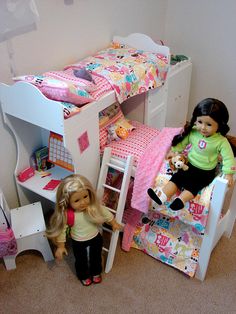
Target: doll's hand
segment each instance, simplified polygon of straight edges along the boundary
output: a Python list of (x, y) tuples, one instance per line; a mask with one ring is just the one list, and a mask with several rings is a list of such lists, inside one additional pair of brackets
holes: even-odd
[(177, 155), (178, 154), (180, 154), (178, 152), (174, 152), (170, 150), (167, 154), (166, 157), (167, 161), (168, 160)]
[(114, 219), (110, 222), (111, 227), (112, 225), (112, 230), (114, 231), (119, 230), (119, 231), (123, 230), (123, 226), (120, 224)]
[(228, 187), (232, 187), (234, 182), (233, 175), (234, 174), (227, 174), (223, 177), (228, 181)]
[(65, 247), (66, 246), (60, 246), (58, 247), (57, 248), (55, 254), (56, 259), (61, 260), (63, 259), (63, 255), (68, 255), (68, 253)]

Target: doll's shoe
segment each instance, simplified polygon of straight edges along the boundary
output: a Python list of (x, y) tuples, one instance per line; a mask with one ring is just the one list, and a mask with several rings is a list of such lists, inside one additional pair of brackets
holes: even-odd
[(101, 275), (95, 275), (97, 276), (93, 276), (93, 283), (97, 284), (101, 283), (102, 279)]
[(89, 278), (88, 278), (84, 280), (81, 280), (82, 285), (85, 286), (90, 286), (92, 284), (92, 280)]
[(166, 194), (160, 189), (157, 189), (156, 191), (151, 188), (150, 187), (147, 191), (148, 194), (150, 198), (154, 201), (159, 205), (161, 205), (166, 202), (167, 198)]
[(175, 200), (170, 204), (170, 208), (174, 211), (176, 211), (180, 210), (184, 208), (184, 204), (180, 198), (175, 198)]
[(159, 205), (162, 205), (162, 203), (158, 196), (156, 194), (153, 189), (149, 188), (147, 191), (148, 194), (150, 198), (154, 201)]

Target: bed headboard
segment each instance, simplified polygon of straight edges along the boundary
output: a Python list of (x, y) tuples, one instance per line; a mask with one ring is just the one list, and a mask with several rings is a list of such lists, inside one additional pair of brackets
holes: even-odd
[(169, 47), (163, 45), (159, 45), (153, 41), (150, 37), (144, 34), (138, 33), (133, 33), (126, 37), (116, 36), (113, 37), (113, 41), (118, 43), (123, 44), (129, 45), (135, 48), (145, 50), (156, 53), (160, 53), (164, 55), (168, 58), (169, 61), (170, 57), (170, 51)]

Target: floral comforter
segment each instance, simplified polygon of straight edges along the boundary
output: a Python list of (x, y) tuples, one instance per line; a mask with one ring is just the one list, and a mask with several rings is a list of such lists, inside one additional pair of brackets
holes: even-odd
[(110, 48), (100, 51), (96, 55), (88, 57), (81, 61), (67, 67), (76, 68), (80, 68), (84, 67), (93, 74), (96, 74), (106, 78), (112, 86), (116, 93), (117, 99), (120, 103), (128, 98), (133, 96), (161, 86), (164, 84), (166, 78), (169, 65), (166, 57), (160, 54), (148, 52), (142, 50), (138, 50), (130, 47), (118, 48), (115, 45)]

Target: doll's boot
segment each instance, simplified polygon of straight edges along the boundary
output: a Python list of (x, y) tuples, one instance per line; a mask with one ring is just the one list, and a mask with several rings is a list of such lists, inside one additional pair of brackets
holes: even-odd
[(154, 201), (159, 205), (162, 205), (167, 199), (167, 197), (165, 193), (160, 189), (157, 190), (155, 194), (155, 191), (151, 188), (150, 187), (147, 191), (148, 194), (150, 198)]

